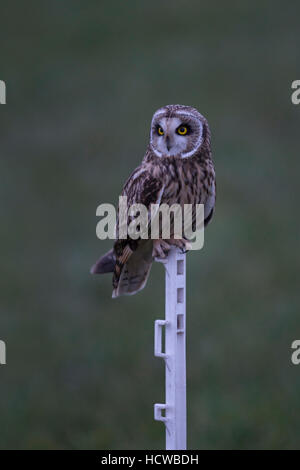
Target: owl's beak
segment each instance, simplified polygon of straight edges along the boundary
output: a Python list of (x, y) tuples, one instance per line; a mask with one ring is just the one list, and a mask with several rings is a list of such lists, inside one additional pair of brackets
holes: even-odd
[(168, 136), (166, 136), (166, 146), (168, 151), (170, 151), (171, 145), (170, 141), (170, 137)]

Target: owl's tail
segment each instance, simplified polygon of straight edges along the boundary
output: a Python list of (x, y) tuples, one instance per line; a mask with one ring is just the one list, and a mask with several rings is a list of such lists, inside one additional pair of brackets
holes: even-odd
[(112, 297), (115, 298), (124, 295), (132, 295), (143, 289), (145, 287), (151, 268), (153, 260), (152, 253), (153, 245), (152, 240), (143, 240), (139, 245), (138, 249), (132, 253), (126, 263), (122, 266), (121, 271), (119, 276), (117, 275), (115, 270), (113, 282), (114, 287)]
[(97, 260), (97, 261), (92, 267), (90, 271), (93, 274), (97, 274), (114, 273), (113, 280), (113, 285), (114, 287), (112, 295), (113, 298), (123, 295), (132, 295), (143, 289), (145, 287), (153, 261), (152, 252), (153, 247), (152, 240), (146, 240), (141, 242), (137, 250), (132, 252), (130, 256), (124, 264), (119, 259), (116, 265), (116, 258), (113, 248)]
[(92, 266), (91, 271), (90, 269), (91, 274), (100, 274), (109, 273), (114, 271), (116, 261), (113, 249), (112, 249), (98, 259), (96, 263)]

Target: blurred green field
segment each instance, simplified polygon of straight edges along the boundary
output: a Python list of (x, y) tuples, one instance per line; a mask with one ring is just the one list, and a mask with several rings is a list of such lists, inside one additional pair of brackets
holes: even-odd
[(115, 202), (126, 178), (142, 159), (147, 143), (151, 116), (158, 107), (172, 102), (196, 106), (210, 122), (218, 187), (216, 216), (206, 231), (205, 248), (188, 256), (187, 364), (188, 392), (188, 447), (195, 449), (300, 449), (300, 367), (291, 365), (291, 341), (300, 338), (299, 302), (299, 137), (300, 107), (291, 105), (291, 82), (299, 78), (299, 2), (257, 1), (234, 2), (164, 1), (72, 1), (13, 2), (1, 6), (0, 52), (1, 56), (0, 78), (7, 83), (7, 105), (0, 107), (1, 292), (0, 337), (7, 345), (7, 366), (0, 366), (0, 449), (155, 449), (164, 447), (164, 427), (153, 420), (153, 404), (164, 399), (163, 362), (153, 357), (153, 322), (164, 314), (163, 268), (156, 263), (146, 289), (134, 297), (111, 300), (111, 278), (91, 277), (89, 267), (111, 244), (95, 237), (96, 207), (103, 202)]

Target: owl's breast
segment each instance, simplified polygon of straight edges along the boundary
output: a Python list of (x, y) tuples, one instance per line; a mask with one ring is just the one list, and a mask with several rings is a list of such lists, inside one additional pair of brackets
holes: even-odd
[(161, 202), (169, 204), (180, 204), (182, 207), (185, 204), (197, 204), (204, 203), (206, 199), (208, 188), (206, 184), (206, 177), (204, 169), (198, 162), (182, 162), (174, 161), (169, 164), (165, 177), (165, 188), (162, 201)]

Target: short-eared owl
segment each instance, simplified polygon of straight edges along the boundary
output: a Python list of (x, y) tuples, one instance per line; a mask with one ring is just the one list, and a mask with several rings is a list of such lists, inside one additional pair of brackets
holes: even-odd
[[(215, 202), (215, 175), (211, 152), (210, 132), (207, 120), (193, 107), (181, 105), (168, 105), (157, 110), (153, 115), (150, 133), (150, 141), (141, 165), (131, 174), (124, 186), (122, 195), (127, 197), (128, 207), (137, 203), (144, 204), (150, 211), (150, 204), (180, 204), (181, 208), (185, 204), (204, 204), (204, 213), (205, 225), (209, 222), (213, 214)], [(113, 298), (126, 294), (134, 294), (145, 286), (154, 257), (164, 257), (171, 245), (177, 245), (183, 248), (188, 248), (187, 241), (175, 239), (171, 234), (171, 239), (167, 240), (116, 239), (113, 249), (99, 259), (91, 270), (92, 274), (113, 272)]]

